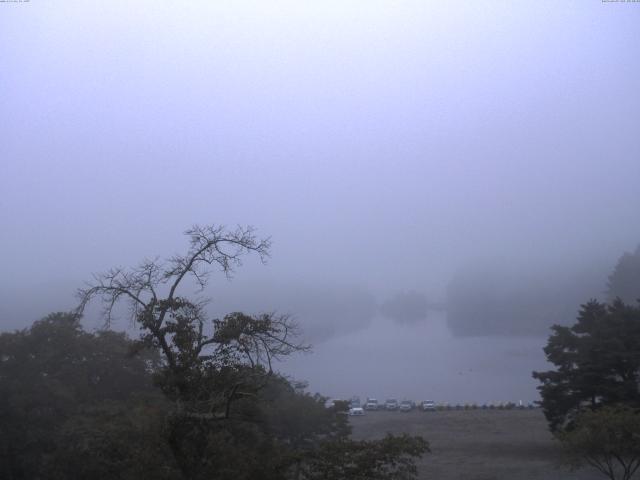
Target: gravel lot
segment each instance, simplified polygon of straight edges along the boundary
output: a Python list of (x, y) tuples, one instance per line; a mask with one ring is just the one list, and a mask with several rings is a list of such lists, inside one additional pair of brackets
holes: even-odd
[(473, 410), (428, 412), (414, 411), (407, 413), (378, 411), (370, 412), (361, 417), (350, 417), (355, 438), (379, 438), (387, 433), (421, 435), (430, 443), (432, 452), (419, 461), (420, 479), (457, 480), (527, 480), (531, 479), (562, 480), (574, 479), (589, 480), (603, 479), (602, 475), (589, 469), (573, 472), (561, 464), (561, 457), (558, 446), (549, 433), (543, 414), (539, 409), (531, 410)]

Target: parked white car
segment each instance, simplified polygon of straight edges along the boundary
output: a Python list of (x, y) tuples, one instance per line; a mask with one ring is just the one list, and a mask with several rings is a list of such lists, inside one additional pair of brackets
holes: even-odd
[(414, 403), (408, 400), (405, 400), (400, 403), (399, 410), (406, 413), (411, 411), (414, 407)]
[(361, 407), (351, 407), (349, 410), (349, 415), (352, 416), (358, 416), (365, 415), (364, 409)]
[(386, 410), (390, 411), (394, 411), (398, 409), (398, 401), (395, 399), (387, 399), (384, 406)]
[(436, 406), (434, 401), (430, 400), (426, 400), (421, 403), (421, 410), (426, 411), (434, 411), (436, 410)]
[(378, 400), (374, 398), (368, 398), (364, 406), (365, 411), (366, 410), (378, 410), (379, 406), (378, 404)]

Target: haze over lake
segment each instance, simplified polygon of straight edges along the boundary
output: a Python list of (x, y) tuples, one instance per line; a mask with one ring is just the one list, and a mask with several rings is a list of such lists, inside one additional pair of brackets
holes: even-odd
[[(640, 138), (638, 131), (640, 104), (640, 9), (636, 3), (595, 1), (546, 2), (255, 2), (29, 2), (0, 4), (0, 121), (0, 258), (4, 273), (0, 279), (0, 316), (3, 330), (23, 328), (50, 312), (75, 308), (74, 291), (98, 272), (184, 252), (187, 243), (181, 232), (195, 224), (251, 225), (274, 242), (267, 265), (248, 257), (231, 282), (214, 275), (209, 289), (197, 295), (211, 297), (210, 314), (216, 318), (232, 311), (275, 311), (296, 317), (315, 354), (291, 359), (281, 367), (323, 394), (425, 397), (446, 401), (532, 400), (537, 395), (530, 370), (544, 368), (543, 348), (552, 323), (572, 324), (581, 302), (605, 296), (607, 277), (619, 257), (640, 243)], [(90, 329), (101, 326), (97, 306), (83, 320)], [(112, 327), (140, 333), (124, 320)]]
[(445, 314), (433, 313), (428, 322), (417, 326), (398, 327), (377, 316), (367, 329), (333, 339), (315, 346), (312, 355), (298, 356), (283, 366), (283, 371), (295, 378), (309, 380), (309, 390), (338, 398), (350, 398), (354, 395), (376, 397), (380, 401), (390, 398), (420, 400), (431, 399), (437, 402), (459, 403), (528, 402), (538, 399), (535, 382), (530, 375), (531, 371), (548, 368), (542, 349), (545, 339), (538, 337), (491, 337), (455, 338), (446, 327)]

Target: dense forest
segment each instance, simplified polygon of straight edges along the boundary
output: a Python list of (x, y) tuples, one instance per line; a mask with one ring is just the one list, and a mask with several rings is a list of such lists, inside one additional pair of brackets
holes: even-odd
[[(186, 232), (190, 243), (187, 253), (164, 260), (145, 261), (133, 269), (113, 269), (94, 277), (93, 283), (78, 292), (80, 304), (76, 312), (51, 314), (25, 330), (0, 334), (0, 450), (2, 477), (12, 480), (93, 478), (152, 479), (411, 479), (417, 474), (414, 460), (429, 450), (427, 442), (421, 437), (389, 436), (378, 440), (358, 441), (350, 439), (346, 401), (326, 409), (324, 397), (307, 393), (304, 386), (282, 376), (274, 369), (274, 363), (310, 347), (300, 342), (298, 327), (288, 315), (231, 313), (220, 319), (208, 319), (204, 302), (191, 300), (179, 294), (186, 277), (205, 287), (213, 264), (229, 277), (244, 254), (269, 255), (269, 240), (257, 238), (249, 227), (231, 231), (215, 226), (196, 226)], [(113, 310), (121, 299), (129, 304), (131, 319), (141, 330), (136, 340), (109, 329)], [(105, 329), (90, 334), (81, 327), (81, 312), (94, 298), (104, 304)]]
[(352, 441), (344, 405), (326, 408), (323, 396), (306, 394), (304, 387), (276, 374), (267, 375), (260, 369), (248, 369), (242, 374), (255, 380), (250, 393), (245, 383), (242, 397), (219, 416), (220, 410), (194, 410), (197, 402), (211, 400), (236, 384), (230, 382), (231, 376), (193, 379), (194, 371), (185, 372), (184, 380), (200, 390), (196, 397), (175, 396), (167, 386), (171, 373), (157, 350), (144, 348), (121, 333), (106, 330), (90, 333), (83, 330), (78, 316), (68, 313), (54, 313), (24, 331), (0, 334), (0, 477), (4, 479), (154, 479), (215, 478), (230, 479), (411, 478), (415, 471), (412, 460), (428, 450), (425, 440), (406, 436), (387, 437), (378, 441)]

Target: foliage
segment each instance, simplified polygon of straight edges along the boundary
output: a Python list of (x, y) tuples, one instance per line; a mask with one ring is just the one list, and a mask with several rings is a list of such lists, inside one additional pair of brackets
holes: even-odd
[(324, 442), (311, 458), (303, 472), (301, 478), (313, 480), (408, 480), (416, 477), (417, 473), (415, 459), (420, 457), (429, 450), (429, 444), (421, 437), (412, 437), (405, 434), (400, 436), (388, 435), (380, 441), (357, 441), (345, 438), (335, 442)]
[(634, 303), (640, 299), (640, 244), (634, 252), (625, 252), (619, 259), (613, 271), (608, 279), (608, 295), (611, 300), (619, 298), (628, 303)]
[(570, 428), (575, 417), (581, 410), (606, 405), (626, 404), (632, 406), (640, 406), (640, 394), (638, 387), (640, 376), (640, 308), (623, 304), (619, 299), (608, 305), (593, 300), (581, 306), (576, 325), (569, 327), (555, 326), (544, 350), (548, 360), (556, 366), (555, 370), (543, 372), (533, 372), (533, 377), (543, 382), (538, 388), (542, 397), (541, 404), (552, 431)]
[(640, 466), (640, 413), (633, 408), (619, 407), (603, 407), (596, 410), (587, 410), (579, 414), (572, 429), (556, 435), (562, 443), (572, 466), (577, 467), (585, 463), (593, 467), (612, 480), (630, 480)]
[[(359, 470), (380, 479), (410, 478), (415, 471), (413, 458), (424, 453), (420, 440), (390, 437), (380, 442), (355, 443), (348, 439), (349, 430), (342, 412), (325, 409), (323, 397), (308, 395), (274, 371), (274, 362), (295, 353), (308, 350), (308, 346), (297, 341), (297, 327), (288, 316), (269, 313), (254, 315), (234, 312), (221, 319), (208, 319), (205, 310), (206, 302), (190, 300), (177, 292), (191, 281), (203, 290), (215, 265), (229, 278), (244, 254), (255, 253), (263, 260), (268, 256), (270, 241), (256, 239), (251, 228), (238, 228), (232, 231), (213, 226), (195, 226), (186, 232), (191, 244), (186, 254), (160, 260), (146, 261), (133, 269), (114, 269), (94, 277), (94, 281), (79, 291), (79, 314), (93, 298), (103, 302), (106, 325), (110, 324), (115, 306), (122, 300), (129, 302), (131, 318), (141, 329), (138, 347), (160, 352), (162, 362), (154, 372), (154, 379), (170, 405), (164, 425), (164, 438), (183, 479), (298, 479), (304, 470), (309, 478), (320, 478), (313, 471), (347, 461), (353, 471)], [(344, 453), (326, 455), (324, 451)]]
[(123, 402), (106, 401), (102, 403), (83, 408), (61, 425), (58, 437), (59, 444), (48, 464), (49, 472), (47, 478), (58, 480), (95, 478), (100, 479), (117, 478), (131, 480), (150, 478), (162, 480), (177, 480), (183, 478), (171, 458), (171, 452), (163, 438), (163, 428), (166, 411), (161, 404), (137, 401)]
[(412, 478), (413, 458), (422, 452), (415, 442), (393, 437), (377, 442), (355, 442), (349, 439), (350, 429), (343, 407), (325, 408), (326, 398), (306, 393), (303, 385), (294, 383), (274, 373), (262, 378), (254, 396), (236, 401), (228, 417), (220, 418), (204, 414), (196, 415), (192, 409), (177, 410), (171, 392), (165, 395), (153, 385), (153, 376), (165, 371), (156, 352), (140, 349), (140, 345), (115, 332), (86, 333), (81, 327), (77, 315), (53, 314), (24, 331), (0, 334), (0, 456), (0, 477), (13, 480), (46, 478), (56, 480), (68, 479), (101, 478), (178, 480), (203, 478), (284, 480), (322, 477), (322, 472), (346, 472), (342, 478), (366, 478), (354, 476), (359, 471), (374, 478)]
[(221, 478), (223, 466), (210, 450), (213, 441), (220, 449), (234, 444), (234, 439), (245, 438), (243, 442), (236, 445), (231, 453), (240, 452), (243, 445), (261, 445), (265, 440), (255, 427), (243, 425), (243, 421), (256, 421), (258, 394), (273, 377), (273, 361), (308, 348), (296, 341), (296, 326), (289, 317), (270, 314), (251, 316), (239, 312), (230, 314), (221, 319), (209, 320), (204, 309), (205, 303), (192, 301), (177, 294), (188, 278), (202, 289), (206, 286), (211, 272), (209, 267), (215, 265), (229, 278), (245, 253), (257, 253), (262, 260), (268, 257), (269, 239), (260, 240), (255, 237), (251, 228), (238, 228), (232, 231), (213, 226), (195, 226), (186, 232), (191, 244), (186, 254), (173, 256), (165, 261), (146, 261), (134, 269), (114, 269), (94, 277), (94, 282), (79, 291), (79, 313), (94, 298), (102, 299), (107, 326), (111, 320), (114, 307), (121, 300), (127, 300), (130, 306), (131, 318), (141, 329), (140, 345), (160, 351), (164, 361), (155, 376), (156, 383), (173, 405), (168, 425), (168, 439), (174, 457), (184, 476), (193, 479), (215, 475)]
[[(73, 425), (87, 412), (113, 403), (130, 406), (163, 408), (163, 400), (153, 387), (150, 371), (158, 366), (161, 359), (151, 351), (141, 350), (134, 358), (128, 354), (133, 344), (122, 334), (107, 331), (90, 334), (82, 330), (78, 315), (58, 313), (50, 315), (26, 330), (0, 334), (0, 457), (0, 477), (12, 479), (51, 478), (58, 474), (63, 478), (72, 478), (70, 464), (54, 460), (63, 457), (62, 448), (73, 443)], [(110, 422), (100, 424), (102, 428)]]

